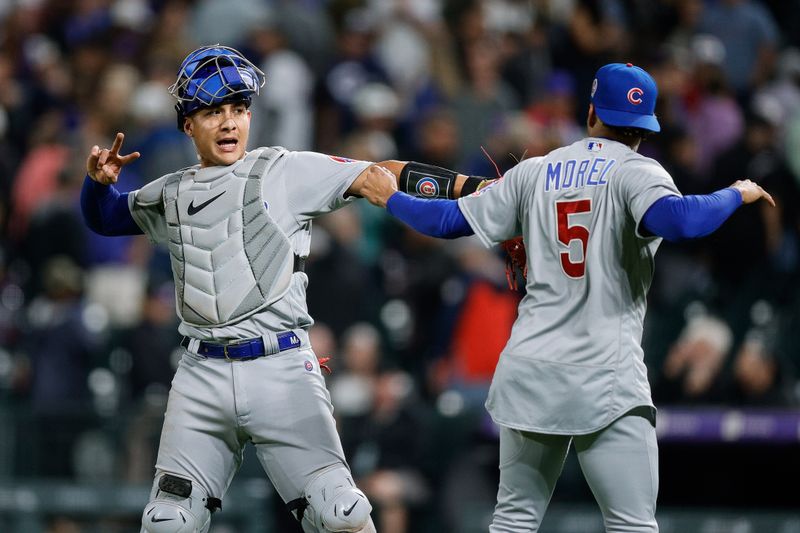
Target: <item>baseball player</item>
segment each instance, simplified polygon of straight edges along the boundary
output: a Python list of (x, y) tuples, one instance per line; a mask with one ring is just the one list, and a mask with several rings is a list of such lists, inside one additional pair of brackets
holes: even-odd
[[(192, 139), (201, 163), (162, 177), (129, 194), (121, 194), (113, 187), (123, 167), (141, 156), (138, 152), (120, 155), (124, 134), (119, 133), (110, 149), (91, 148), (80, 202), (87, 226), (104, 236), (146, 234), (153, 243), (165, 243), (170, 250), (184, 352), (171, 387), (161, 438), (152, 493), (142, 517), (143, 533), (205, 533), (242, 459), (243, 446), (250, 441), (277, 492), (307, 532), (374, 532), (370, 503), (354, 483), (342, 451), (320, 365), (309, 344), (307, 330), (313, 322), (306, 309), (304, 261), (309, 252), (312, 218), (341, 207), (357, 196), (368, 174), (387, 171), (382, 167), (311, 152), (291, 152), (279, 147), (264, 147), (245, 152), (250, 122), (249, 102), (264, 83), (264, 74), (234, 49), (217, 45), (199, 48), (187, 56), (170, 91), (177, 99), (178, 128)], [(487, 180), (416, 162), (384, 161), (402, 190), (424, 197), (453, 199), (476, 190)]]
[(124, 135), (118, 134), (110, 150), (93, 147), (87, 161), (87, 177), (82, 195), (83, 214), (92, 229), (106, 235), (145, 233), (152, 242), (168, 244), (176, 285), (176, 300), (185, 350), (172, 383), (160, 443), (152, 492), (142, 518), (142, 532), (156, 533), (208, 532), (212, 512), (222, 507), (222, 499), (242, 459), (243, 446), (250, 441), (273, 485), (307, 532), (373, 532), (370, 503), (354, 483), (342, 451), (320, 365), (309, 344), (307, 329), (313, 322), (306, 309), (303, 261), (308, 254), (312, 218), (345, 205), (358, 191), (358, 178), (369, 164), (307, 152), (290, 152), (281, 148), (260, 148), (245, 153), (250, 121), (249, 102), (264, 83), (264, 74), (234, 49), (211, 45), (188, 54), (170, 91), (177, 99), (178, 126), (193, 140), (201, 164), (164, 176), (125, 196), (112, 188), (124, 166), (139, 157), (138, 153), (120, 155)]
[(714, 231), (740, 206), (764, 198), (774, 205), (771, 196), (750, 180), (738, 181), (728, 188), (703, 196), (682, 196), (661, 164), (636, 153), (642, 139), (660, 129), (654, 110), (657, 96), (656, 83), (645, 71), (630, 64), (610, 64), (599, 69), (593, 83), (587, 120), (588, 138), (516, 165), (500, 180), (471, 195), (457, 200), (424, 201), (396, 192), (392, 173), (371, 171), (360, 191), (366, 198), (422, 232), (443, 238), (475, 233), (487, 247), (522, 233), (527, 249), (527, 291), (508, 342), (501, 355), (485, 405), (500, 429), (500, 482), (491, 533), (537, 531), (561, 471), (570, 443), (574, 444), (582, 470), (599, 505), (608, 532), (658, 532), (655, 515), (658, 478), (655, 415), (640, 344), (647, 292), (653, 275), (653, 257), (663, 237), (672, 240), (699, 237)]

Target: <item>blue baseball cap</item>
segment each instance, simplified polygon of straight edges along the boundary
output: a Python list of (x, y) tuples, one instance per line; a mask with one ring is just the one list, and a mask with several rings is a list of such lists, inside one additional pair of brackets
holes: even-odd
[(656, 84), (652, 77), (644, 70), (629, 63), (612, 63), (601, 67), (597, 72), (591, 88), (591, 101), (594, 105), (595, 111), (602, 122), (611, 126), (638, 128), (654, 132), (660, 132), (660, 126), (654, 112), (658, 93)]

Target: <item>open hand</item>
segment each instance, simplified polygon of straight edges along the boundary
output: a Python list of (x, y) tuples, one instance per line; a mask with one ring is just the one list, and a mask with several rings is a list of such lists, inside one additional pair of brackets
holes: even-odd
[(124, 138), (124, 133), (117, 133), (117, 134), (111, 149), (101, 149), (96, 145), (92, 147), (89, 157), (87, 159), (87, 172), (91, 179), (104, 185), (109, 185), (117, 182), (122, 167), (139, 158), (141, 153), (135, 152), (123, 156), (119, 155), (119, 151), (122, 145)]
[(762, 198), (766, 199), (774, 208), (775, 202), (771, 195), (768, 193), (760, 186), (748, 179), (743, 180), (738, 180), (729, 187), (736, 189), (742, 194), (743, 204), (753, 203)]

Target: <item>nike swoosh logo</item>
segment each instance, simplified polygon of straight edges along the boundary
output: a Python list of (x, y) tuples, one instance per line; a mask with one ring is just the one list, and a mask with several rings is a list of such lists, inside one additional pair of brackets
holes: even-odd
[(160, 519), (153, 517), (151, 518), (151, 522), (156, 523), (161, 522), (174, 520), (174, 518), (162, 518)]
[(209, 205), (224, 194), (226, 192), (224, 191), (219, 194), (204, 202), (194, 207), (193, 200), (188, 207), (187, 212), (189, 216), (193, 215), (197, 213)]
[(343, 511), (344, 516), (349, 516), (354, 508), (359, 502), (359, 500), (355, 501), (350, 508)]

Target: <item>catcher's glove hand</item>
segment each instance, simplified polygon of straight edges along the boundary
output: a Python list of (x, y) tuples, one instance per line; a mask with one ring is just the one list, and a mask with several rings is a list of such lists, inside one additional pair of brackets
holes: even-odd
[(517, 290), (518, 286), (517, 281), (517, 268), (522, 272), (523, 282), (527, 277), (527, 265), (526, 250), (521, 236), (502, 242), (501, 247), (506, 251), (506, 275), (510, 290)]

